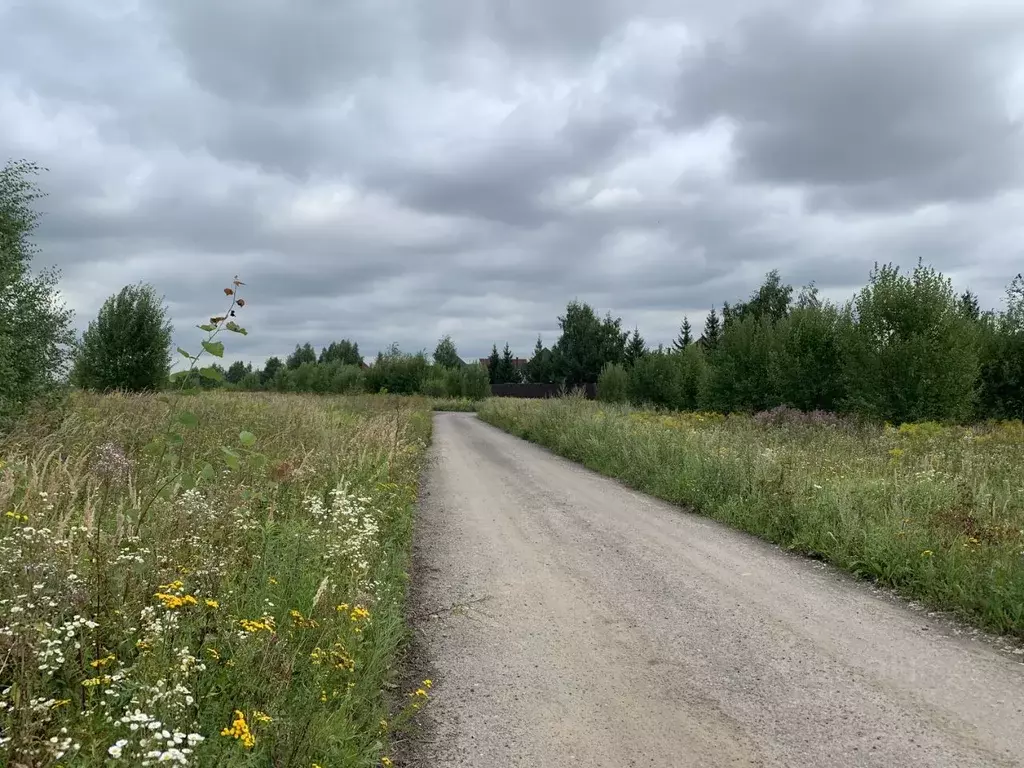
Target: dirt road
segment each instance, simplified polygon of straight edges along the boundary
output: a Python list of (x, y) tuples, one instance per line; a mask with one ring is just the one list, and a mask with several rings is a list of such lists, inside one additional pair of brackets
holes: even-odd
[(417, 528), (415, 601), (421, 640), (436, 681), (429, 715), (435, 724), (417, 763), (438, 768), (577, 765), (592, 768), (720, 766), (1024, 766), (1024, 660), (826, 568), (624, 488), (480, 422), (472, 414), (437, 415), (434, 454)]

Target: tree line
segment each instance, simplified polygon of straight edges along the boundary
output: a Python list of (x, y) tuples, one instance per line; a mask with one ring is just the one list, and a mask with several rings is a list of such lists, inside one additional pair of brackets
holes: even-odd
[[(865, 286), (842, 305), (824, 300), (812, 284), (797, 291), (774, 270), (747, 299), (711, 309), (698, 336), (685, 316), (670, 347), (649, 348), (638, 329), (624, 330), (621, 318), (602, 316), (587, 303), (572, 300), (558, 319), (559, 337), (549, 348), (539, 339), (525, 366), (505, 343), (501, 353), (495, 343), (485, 364), (463, 361), (450, 335), (440, 339), (433, 352), (404, 352), (393, 344), (366, 366), (356, 341), (341, 338), (318, 350), (306, 342), (283, 359), (271, 356), (260, 369), (243, 362), (209, 366), (177, 386), (319, 393), (387, 392), (482, 398), (494, 384), (529, 382), (572, 387), (596, 382), (600, 398), (684, 410), (765, 411), (782, 405), (802, 410), (847, 413), (888, 421), (997, 419), (1024, 418), (1024, 278), (1020, 274), (1009, 283), (1002, 309), (982, 312), (974, 293), (956, 293), (949, 278), (921, 262), (908, 273), (891, 264), (875, 265)], [(40, 196), (32, 178), (40, 169), (28, 163), (8, 163), (0, 172), (0, 418), (0, 425), (23, 412), (28, 403), (57, 390), (64, 381), (86, 389), (145, 391), (169, 386), (172, 330), (164, 304), (151, 285), (130, 285), (108, 298), (79, 341), (71, 331), (71, 314), (58, 302), (55, 271), (32, 274), (28, 266), (35, 251), (30, 238), (39, 218), (32, 205)]]

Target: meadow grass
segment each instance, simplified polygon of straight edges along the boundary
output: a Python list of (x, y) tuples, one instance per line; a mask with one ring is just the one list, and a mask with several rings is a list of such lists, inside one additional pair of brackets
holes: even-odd
[(434, 398), (429, 401), (430, 408), (434, 411), (443, 412), (473, 412), (477, 410), (479, 401), (466, 398)]
[(895, 426), (858, 425), (820, 417), (803, 419), (803, 423), (761, 423), (750, 417), (700, 413), (659, 413), (568, 398), (542, 401), (489, 399), (478, 408), (479, 418), (638, 489), (800, 552), (817, 556), (857, 575), (873, 579), (931, 607), (951, 611), (987, 629), (1024, 637), (1024, 425), (1018, 422), (952, 428), (929, 423)]
[(389, 736), (428, 699), (429, 682), (408, 693), (394, 692), (396, 653), (405, 638), (404, 608), (413, 511), (421, 465), (430, 434), (430, 414), (424, 402), (384, 397), (323, 397), (213, 393), (198, 395), (76, 395), (60, 410), (27, 422), (0, 441), (0, 763), (11, 766), (187, 765), (191, 766), (386, 766)]

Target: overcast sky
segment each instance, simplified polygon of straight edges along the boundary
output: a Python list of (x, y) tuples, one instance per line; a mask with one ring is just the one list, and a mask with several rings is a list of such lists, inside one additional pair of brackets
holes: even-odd
[(651, 345), (670, 341), (685, 313), (698, 328), (711, 305), (746, 297), (773, 266), (796, 286), (814, 280), (828, 296), (843, 300), (864, 283), (874, 260), (912, 266), (920, 256), (996, 307), (1010, 278), (1024, 267), (1021, 118), (1024, 114), (1024, 2), (974, 0), (829, 0), (429, 0), (0, 0), (0, 161), (21, 157), (47, 166), (38, 264), (61, 267), (63, 291), (83, 328), (105, 297), (129, 282), (151, 281), (168, 300), (180, 343), (196, 346), (193, 326), (219, 308), (222, 287), (236, 274), (248, 283), (244, 318), (250, 337), (229, 340), (229, 357), (256, 360), (288, 353), (298, 342), (353, 338), (367, 357), (394, 340), (407, 350), (432, 349), (438, 337), (450, 332), (464, 358), (486, 355), (494, 341), (526, 356), (540, 332), (549, 345), (557, 336), (556, 317), (575, 296), (638, 327)]

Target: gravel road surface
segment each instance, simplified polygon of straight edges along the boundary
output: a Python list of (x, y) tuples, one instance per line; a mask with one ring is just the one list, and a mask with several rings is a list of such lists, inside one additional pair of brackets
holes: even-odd
[(722, 766), (1024, 766), (1024, 658), (939, 618), (932, 618), (814, 561), (790, 555), (760, 541), (632, 491), (463, 414), (439, 414), (416, 534), (415, 623), (434, 682), (429, 732), (417, 749), (416, 764), (436, 768), (587, 767), (593, 768)]

